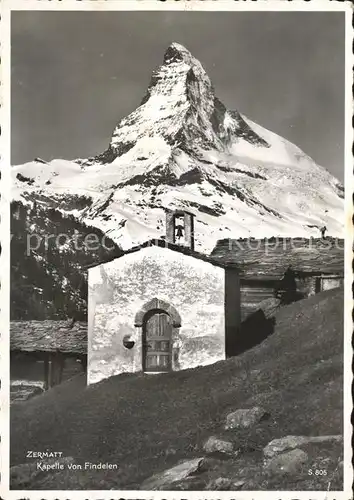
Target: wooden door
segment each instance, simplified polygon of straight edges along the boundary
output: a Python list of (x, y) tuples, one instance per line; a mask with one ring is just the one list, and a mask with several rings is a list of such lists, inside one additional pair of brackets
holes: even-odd
[(143, 336), (143, 343), (144, 347), (143, 356), (143, 370), (149, 372), (164, 372), (172, 370), (172, 324), (170, 316), (166, 313), (161, 311), (157, 311), (148, 316), (148, 317), (144, 323)]

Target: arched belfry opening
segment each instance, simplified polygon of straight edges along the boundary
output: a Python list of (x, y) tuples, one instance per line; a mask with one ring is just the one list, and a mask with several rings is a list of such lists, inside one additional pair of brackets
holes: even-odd
[(170, 304), (157, 298), (154, 298), (143, 306), (137, 313), (135, 317), (135, 327), (140, 329), (142, 341), (142, 368), (144, 372), (156, 373), (161, 372), (168, 372), (179, 368), (178, 361), (178, 335), (181, 324), (181, 319), (179, 314), (175, 308)]
[(181, 210), (172, 210), (166, 209), (166, 240), (167, 242), (184, 246), (194, 250), (194, 214)]

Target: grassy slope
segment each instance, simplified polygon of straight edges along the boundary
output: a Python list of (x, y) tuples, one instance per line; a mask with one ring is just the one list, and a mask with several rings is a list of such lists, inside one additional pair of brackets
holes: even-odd
[[(49, 489), (75, 488), (80, 489), (136, 489), (144, 479), (183, 458), (203, 455), (200, 449), (203, 442), (210, 434), (219, 433), (225, 416), (231, 410), (261, 404), (271, 413), (271, 418), (249, 431), (228, 436), (241, 445), (253, 446), (257, 452), (272, 439), (290, 434), (305, 435), (337, 434), (342, 432), (342, 400), (343, 290), (331, 290), (283, 308), (278, 312), (274, 334), (260, 345), (235, 358), (205, 367), (158, 376), (140, 374), (116, 376), (84, 389), (85, 379), (80, 376), (11, 410), (11, 465), (24, 463), (26, 450), (45, 450), (62, 451), (64, 456), (72, 456), (78, 460), (119, 463), (119, 471), (104, 471), (62, 472), (43, 477), (30, 487)], [(307, 478), (296, 485), (285, 484), (284, 489), (323, 488), (306, 482)], [(271, 482), (261, 486), (272, 488)], [(282, 488), (281, 484), (274, 484), (274, 488)]]

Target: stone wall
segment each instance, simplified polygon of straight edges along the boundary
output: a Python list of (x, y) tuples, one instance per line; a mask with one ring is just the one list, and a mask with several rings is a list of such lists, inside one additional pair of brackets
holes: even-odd
[[(173, 341), (174, 350), (178, 353), (178, 362), (174, 365), (184, 369), (212, 363), (225, 358), (224, 291), (224, 270), (207, 262), (169, 249), (151, 246), (89, 270), (89, 333), (88, 382), (93, 383), (110, 376), (124, 372), (134, 372), (142, 370), (142, 326), (135, 326), (135, 316), (144, 305), (155, 298), (170, 304), (176, 309), (181, 318), (181, 325)], [(127, 336), (134, 342), (134, 347), (130, 349), (124, 347), (123, 338)]]

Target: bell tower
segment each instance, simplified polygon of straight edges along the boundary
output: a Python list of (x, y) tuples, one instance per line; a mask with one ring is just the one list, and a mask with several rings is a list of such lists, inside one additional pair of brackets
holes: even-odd
[(166, 242), (184, 246), (194, 250), (194, 214), (181, 210), (174, 210), (166, 209)]

